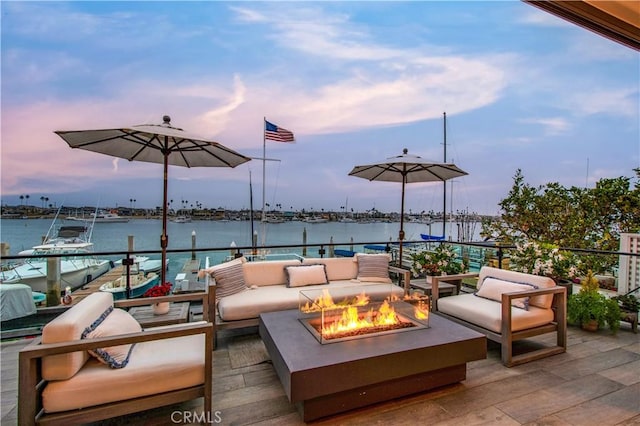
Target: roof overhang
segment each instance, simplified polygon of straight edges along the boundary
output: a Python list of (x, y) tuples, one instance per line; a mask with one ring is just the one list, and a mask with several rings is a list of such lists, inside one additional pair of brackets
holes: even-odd
[(558, 0), (522, 0), (525, 2), (564, 19), (631, 48), (640, 51), (640, 0), (621, 0), (615, 1), (593, 0), (568, 1)]

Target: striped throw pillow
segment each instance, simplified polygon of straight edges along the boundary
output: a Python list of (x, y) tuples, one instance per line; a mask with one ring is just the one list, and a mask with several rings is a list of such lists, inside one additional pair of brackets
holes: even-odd
[(389, 254), (358, 254), (356, 259), (358, 264), (358, 269), (357, 280), (362, 281), (391, 283), (388, 270), (389, 264)]
[(226, 267), (213, 271), (212, 275), (216, 283), (216, 300), (231, 295), (241, 292), (247, 289), (244, 279), (242, 263), (236, 263)]

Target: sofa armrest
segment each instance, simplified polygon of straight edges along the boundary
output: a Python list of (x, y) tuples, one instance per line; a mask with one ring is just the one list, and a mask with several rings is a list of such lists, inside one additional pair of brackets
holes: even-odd
[(411, 272), (409, 270), (399, 267), (391, 265), (389, 265), (389, 272), (398, 273), (400, 276), (405, 290), (405, 294), (406, 296), (409, 292), (410, 286)]
[(24, 347), (19, 353), (20, 361), (24, 359), (41, 358), (45, 356), (67, 353), (106, 347), (137, 343), (200, 334), (205, 334), (208, 340), (212, 339), (213, 326), (209, 323), (198, 322), (200, 323), (186, 324), (176, 326), (171, 328), (155, 329), (154, 328), (135, 333), (130, 333), (114, 336), (77, 340), (65, 342), (45, 344), (40, 343)]

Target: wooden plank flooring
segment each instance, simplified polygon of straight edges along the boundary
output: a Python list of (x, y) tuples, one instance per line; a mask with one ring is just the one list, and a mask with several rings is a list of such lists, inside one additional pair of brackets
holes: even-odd
[[(345, 413), (312, 423), (319, 425), (353, 425), (376, 424), (411, 425), (415, 424), (446, 425), (581, 425), (640, 425), (640, 336), (624, 326), (615, 336), (605, 330), (594, 333), (585, 332), (575, 327), (569, 327), (569, 352), (511, 368), (504, 367), (500, 362), (499, 346), (489, 341), (488, 359), (469, 363), (466, 381), (459, 384)], [(304, 425), (294, 406), (289, 403), (270, 362), (236, 369), (231, 368), (228, 345), (232, 338), (240, 333), (257, 334), (257, 329), (225, 331), (214, 354), (213, 405), (216, 414), (210, 419), (212, 423), (228, 425)], [(17, 424), (17, 352), (27, 341), (1, 342), (1, 367), (2, 401), (0, 422), (3, 426)], [(178, 415), (202, 409), (202, 400), (190, 402), (105, 421), (101, 425), (164, 425), (173, 423), (192, 424)]]

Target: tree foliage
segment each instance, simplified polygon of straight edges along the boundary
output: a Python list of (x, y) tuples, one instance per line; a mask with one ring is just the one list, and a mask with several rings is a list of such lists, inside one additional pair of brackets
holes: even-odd
[[(594, 188), (564, 187), (558, 183), (553, 182), (536, 187), (527, 184), (519, 168), (514, 177), (514, 183), (507, 197), (500, 202), (501, 216), (496, 220), (482, 222), (482, 235), (510, 244), (522, 243), (528, 241), (553, 244), (560, 247), (609, 251), (618, 251), (621, 233), (640, 233), (640, 169), (635, 169), (635, 183), (630, 177), (604, 178), (598, 181)], [(606, 272), (617, 262), (617, 256), (593, 256), (582, 256), (583, 270), (591, 269), (595, 272)]]

